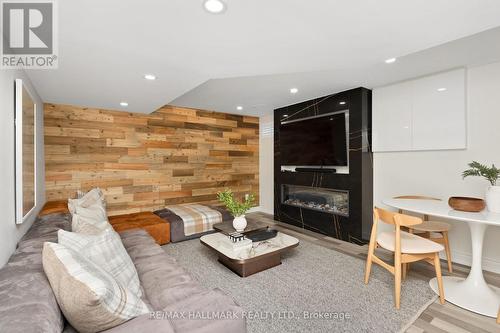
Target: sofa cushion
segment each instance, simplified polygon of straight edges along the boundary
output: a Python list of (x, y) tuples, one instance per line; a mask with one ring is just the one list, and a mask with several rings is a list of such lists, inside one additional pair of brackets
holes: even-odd
[(48, 242), (44, 244), (42, 257), (43, 267), (59, 305), (66, 318), (74, 328), (83, 333), (90, 332), (97, 332), (114, 327), (120, 324), (145, 313), (149, 313), (149, 309), (143, 301), (118, 282), (108, 273), (79, 254), (59, 244)]
[(87, 235), (59, 230), (58, 233), (58, 243), (83, 256), (110, 274), (122, 285), (138, 296), (142, 296), (141, 288), (136, 269), (122, 243), (120, 236), (113, 229), (108, 229), (97, 235)]
[(45, 241), (53, 242), (57, 241), (57, 230), (61, 228), (66, 230), (70, 229), (69, 214), (51, 214), (37, 218), (30, 230), (24, 235), (19, 244), (17, 249), (8, 262), (0, 271), (0, 332), (26, 333), (53, 332), (61, 333), (64, 325), (64, 319), (42, 267), (42, 246)]
[(158, 244), (163, 245), (169, 243), (170, 239), (170, 224), (151, 212), (139, 212), (141, 213), (136, 213), (113, 216), (109, 216), (109, 222), (117, 232), (121, 232), (134, 229), (142, 229), (147, 231), (155, 240)]
[(161, 310), (167, 312), (183, 312), (186, 316), (190, 313), (214, 311), (236, 314), (235, 318), (211, 320), (170, 320), (176, 332), (246, 332), (246, 322), (242, 314), (242, 309), (228, 296), (218, 290), (207, 291), (183, 269), (177, 263), (174, 258), (170, 256), (159, 246), (155, 243), (144, 230), (132, 230), (120, 234), (124, 245), (136, 266), (144, 291), (154, 310)]

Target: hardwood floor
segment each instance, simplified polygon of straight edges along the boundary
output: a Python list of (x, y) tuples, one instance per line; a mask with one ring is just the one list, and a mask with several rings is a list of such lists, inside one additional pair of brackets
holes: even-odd
[[(496, 324), (495, 319), (476, 314), (456, 306), (447, 302), (442, 306), (437, 299), (433, 304), (429, 306), (406, 332), (409, 333), (480, 333), (500, 333), (500, 324)], [(322, 246), (359, 258), (366, 259), (368, 246), (361, 246), (336, 239), (311, 231), (305, 230), (273, 220), (273, 215), (257, 212), (246, 215), (249, 220), (257, 220), (273, 224), (276, 229), (284, 232), (298, 238), (310, 241), (318, 245)], [(436, 275), (433, 266), (422, 263), (414, 263), (409, 274), (427, 281)], [(448, 275), (466, 277), (469, 271), (468, 267), (458, 264), (453, 264), (454, 273), (448, 274), (446, 267), (446, 262), (442, 260), (442, 267), (443, 275)], [(500, 274), (485, 271), (484, 275), (487, 282), (494, 286), (500, 287)], [(377, 255), (386, 259), (391, 258), (390, 253), (382, 250), (377, 250)], [(388, 280), (393, 277), (388, 273)]]

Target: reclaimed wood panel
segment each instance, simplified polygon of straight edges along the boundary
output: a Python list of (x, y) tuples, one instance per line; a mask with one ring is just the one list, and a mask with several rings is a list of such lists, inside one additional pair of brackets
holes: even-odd
[(59, 200), (74, 197), (79, 189), (85, 191), (97, 186), (103, 189), (107, 199), (109, 215), (115, 215), (160, 209), (169, 204), (186, 203), (198, 203), (217, 204), (216, 192), (230, 187), (241, 199), (246, 193), (254, 193), (258, 200), (259, 186), (259, 118), (170, 106), (163, 107), (149, 115), (64, 105), (46, 104), (44, 108), (46, 189), (47, 200)]

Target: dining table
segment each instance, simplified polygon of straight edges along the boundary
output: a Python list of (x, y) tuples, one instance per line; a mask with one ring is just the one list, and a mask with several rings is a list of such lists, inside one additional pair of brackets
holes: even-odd
[[(436, 218), (456, 221), (468, 224), (470, 232), (472, 253), (470, 272), (466, 278), (454, 276), (443, 276), (444, 296), (447, 301), (460, 307), (482, 315), (496, 318), (500, 307), (500, 288), (493, 287), (485, 281), (482, 268), (483, 246), (485, 234), (488, 228), (493, 227), (500, 227), (500, 213), (491, 212), (486, 209), (480, 212), (467, 212), (455, 210), (449, 206), (447, 202), (439, 200), (407, 199), (397, 199), (393, 198), (383, 200), (383, 204), (407, 212), (436, 217)], [(433, 278), (429, 283), (432, 290), (438, 294), (437, 279)]]

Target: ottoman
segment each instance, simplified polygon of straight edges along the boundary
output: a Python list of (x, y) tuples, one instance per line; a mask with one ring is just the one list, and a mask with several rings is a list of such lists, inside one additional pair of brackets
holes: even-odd
[(133, 229), (142, 229), (148, 232), (155, 240), (157, 244), (162, 245), (166, 244), (170, 242), (170, 224), (161, 218), (151, 212), (138, 212), (140, 213), (135, 213), (112, 216), (108, 217), (110, 223), (116, 232), (120, 232)]

